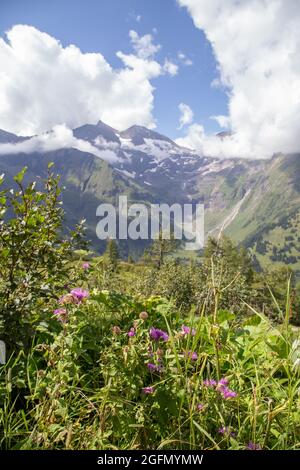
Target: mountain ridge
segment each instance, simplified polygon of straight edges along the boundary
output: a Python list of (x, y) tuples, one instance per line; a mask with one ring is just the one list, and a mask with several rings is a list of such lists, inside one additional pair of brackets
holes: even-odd
[[(198, 155), (195, 151), (181, 147), (167, 137), (143, 126), (133, 126), (123, 131), (119, 131), (98, 120), (97, 124), (86, 124), (72, 130), (74, 137), (90, 144), (91, 151), (83, 151), (75, 148), (61, 149), (45, 152), (16, 153), (8, 155), (0, 155), (0, 172), (8, 175), (11, 180), (15, 172), (26, 163), (31, 178), (40, 177), (44, 172), (47, 161), (54, 160), (55, 167), (61, 175), (62, 184), (66, 187), (64, 201), (67, 219), (70, 223), (79, 218), (86, 218), (89, 228), (89, 234), (93, 241), (93, 246), (97, 247), (98, 243), (95, 237), (95, 211), (98, 203), (110, 201), (116, 204), (118, 195), (127, 193), (131, 202), (182, 203), (204, 203), (206, 231), (207, 235), (219, 236), (222, 231), (238, 242), (248, 247), (261, 264), (282, 263), (293, 265), (296, 269), (300, 269), (300, 254), (294, 232), (298, 230), (298, 219), (300, 203), (299, 191), (300, 159), (299, 155), (276, 155), (270, 160), (221, 159)], [(18, 145), (28, 138), (14, 135), (0, 130), (0, 144), (10, 143)], [(101, 153), (108, 150), (116, 156), (114, 160), (106, 162), (101, 158), (93, 153), (93, 148)], [(81, 202), (79, 206), (75, 202), (75, 193)]]

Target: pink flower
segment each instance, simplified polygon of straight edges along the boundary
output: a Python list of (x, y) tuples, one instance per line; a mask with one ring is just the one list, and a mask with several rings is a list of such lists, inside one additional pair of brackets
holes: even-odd
[(135, 336), (136, 332), (135, 333), (135, 328), (131, 327), (133, 328), (130, 328), (129, 332), (127, 333), (129, 337), (131, 337)]
[(196, 361), (198, 358), (198, 356), (196, 352), (188, 351), (186, 354), (187, 357), (191, 358), (191, 360)]
[(57, 316), (57, 318), (60, 322), (65, 323), (67, 322), (67, 312), (66, 308), (57, 308), (59, 309), (55, 309), (53, 313)]
[(217, 386), (217, 382), (215, 380), (211, 379), (207, 380), (209, 379), (207, 379), (203, 381), (203, 385), (209, 388), (213, 388)]
[(82, 265), (82, 269), (87, 270), (90, 268), (90, 263), (88, 262), (84, 262)]
[(204, 409), (204, 405), (201, 403), (200, 403), (196, 405), (196, 409), (199, 411), (202, 411)]
[(70, 294), (71, 294), (77, 303), (81, 303), (84, 300), (89, 297), (89, 293), (88, 291), (81, 288), (76, 288), (72, 290), (71, 290)]
[(183, 325), (182, 326), (182, 330), (181, 334), (184, 336), (191, 334), (193, 336), (195, 336), (196, 332), (194, 328), (191, 331), (190, 327)]
[(146, 394), (150, 394), (154, 393), (154, 387), (150, 386), (142, 388), (143, 393)]
[(220, 392), (224, 399), (228, 399), (235, 398), (237, 397), (237, 393), (230, 389), (226, 387), (224, 387), (224, 388), (220, 390)]

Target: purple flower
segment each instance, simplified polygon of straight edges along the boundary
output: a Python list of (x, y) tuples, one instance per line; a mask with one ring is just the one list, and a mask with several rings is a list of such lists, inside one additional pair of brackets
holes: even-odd
[(191, 331), (190, 327), (183, 325), (182, 326), (182, 335), (185, 336), (191, 334), (193, 336), (195, 336), (196, 332), (194, 328)]
[(136, 332), (135, 333), (135, 328), (133, 327), (131, 327), (128, 333), (127, 333), (129, 337), (131, 337), (135, 336)]
[(59, 309), (55, 309), (53, 313), (56, 315), (58, 320), (63, 323), (66, 323), (67, 319), (67, 312), (66, 308), (57, 308)]
[(209, 388), (213, 388), (217, 386), (217, 382), (215, 380), (211, 379), (207, 380), (209, 379), (207, 379), (203, 381), (203, 385)]
[(227, 387), (223, 387), (220, 391), (220, 392), (224, 399), (228, 399), (235, 398), (237, 397), (237, 393), (232, 390), (231, 390)]
[(199, 411), (202, 411), (204, 409), (204, 405), (201, 403), (200, 403), (196, 405), (196, 409)]
[(186, 356), (190, 358), (195, 361), (198, 359), (198, 356), (196, 352), (188, 351), (186, 354)]
[(142, 388), (143, 393), (146, 394), (150, 394), (154, 393), (154, 387), (150, 386)]
[(218, 431), (220, 434), (228, 436), (235, 437), (236, 435), (236, 433), (230, 431), (230, 428), (227, 426), (224, 427), (220, 428), (219, 427)]
[(159, 329), (153, 328), (153, 326), (150, 330), (150, 335), (151, 339), (156, 340), (154, 341), (159, 341), (161, 338), (163, 341), (167, 341), (169, 338), (168, 334), (165, 332)]
[(221, 378), (223, 379), (219, 380), (217, 385), (219, 386), (217, 387), (221, 387), (219, 388), (225, 387), (229, 384), (229, 380), (225, 378)]
[(148, 369), (152, 372), (161, 372), (163, 367), (161, 366), (163, 365), (156, 365), (152, 363), (148, 363), (147, 365)]
[(260, 445), (258, 444), (256, 444), (251, 441), (247, 444), (246, 449), (249, 450), (262, 450)]
[(82, 269), (87, 270), (90, 268), (90, 263), (89, 262), (85, 262), (83, 263), (82, 264)]
[(72, 290), (71, 291), (70, 293), (77, 302), (80, 303), (89, 296), (89, 292), (81, 288), (76, 288)]

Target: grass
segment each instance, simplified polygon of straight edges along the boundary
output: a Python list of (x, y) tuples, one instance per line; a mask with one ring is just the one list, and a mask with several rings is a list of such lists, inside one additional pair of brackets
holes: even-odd
[[(204, 301), (201, 308), (182, 312), (171, 301), (158, 296), (131, 295), (97, 287), (97, 274), (95, 270), (87, 279), (84, 288), (89, 290), (89, 297), (78, 303), (65, 303), (66, 314), (63, 318), (49, 313), (48, 321), (39, 325), (30, 351), (13, 356), (6, 365), (0, 367), (0, 444), (2, 449), (228, 449), (299, 449), (300, 425), (299, 398), (300, 380), (297, 360), (300, 354), (297, 331), (289, 325), (289, 287), (287, 291), (286, 311), (282, 312), (274, 299), (274, 308), (279, 309), (283, 322), (275, 326), (263, 313), (248, 305), (251, 315), (241, 319), (229, 311), (219, 308), (218, 298), (223, 294), (214, 281), (215, 306), (211, 312)], [(143, 266), (124, 264), (118, 276), (129, 276), (132, 283), (143, 271)], [(151, 338), (151, 328), (157, 328), (169, 335), (167, 340)]]

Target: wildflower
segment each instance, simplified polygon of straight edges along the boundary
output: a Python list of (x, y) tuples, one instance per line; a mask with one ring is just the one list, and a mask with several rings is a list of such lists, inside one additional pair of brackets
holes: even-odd
[(237, 397), (237, 393), (232, 390), (231, 390), (227, 387), (225, 387), (221, 389), (220, 392), (224, 399), (228, 399), (235, 398)]
[(196, 409), (199, 411), (202, 411), (204, 409), (204, 405), (201, 403), (200, 403), (196, 405)]
[(66, 323), (67, 319), (67, 312), (66, 308), (57, 308), (59, 309), (55, 309), (53, 313), (56, 315), (58, 320), (63, 323)]
[(71, 294), (77, 303), (81, 303), (82, 301), (88, 297), (89, 297), (89, 292), (81, 288), (76, 288), (72, 290), (71, 290), (70, 294)]
[(246, 449), (249, 450), (262, 450), (260, 445), (258, 444), (256, 444), (251, 441), (247, 444)]
[(128, 333), (127, 333), (129, 337), (131, 337), (135, 336), (136, 332), (135, 334), (135, 328), (133, 327), (131, 328), (130, 329)]
[(61, 305), (69, 304), (73, 304), (76, 303), (74, 298), (72, 294), (69, 293), (64, 295), (59, 298), (58, 303)]
[(194, 361), (198, 359), (198, 356), (196, 352), (188, 351), (186, 354), (187, 357), (191, 358), (191, 360), (195, 360)]
[(87, 270), (90, 268), (90, 263), (86, 262), (85, 261), (82, 265), (82, 269)]
[(193, 336), (195, 336), (196, 332), (194, 328), (191, 331), (190, 327), (183, 325), (182, 324), (182, 329), (181, 333), (183, 337), (184, 336), (191, 334)]
[(146, 320), (148, 317), (148, 313), (146, 311), (142, 311), (139, 315), (139, 318), (142, 320)]
[(230, 431), (230, 428), (227, 426), (223, 427), (222, 427), (218, 429), (218, 432), (223, 435), (228, 436), (235, 437), (236, 435), (236, 433)]
[(148, 363), (147, 365), (148, 369), (152, 372), (161, 372), (162, 370), (162, 365), (156, 365), (152, 363)]
[(226, 387), (229, 383), (229, 380), (225, 378), (223, 378), (219, 380), (217, 386), (220, 388)]
[(208, 380), (207, 378), (205, 381), (204, 379), (203, 385), (209, 388), (213, 388), (217, 386), (217, 382), (215, 380), (211, 379)]
[(150, 386), (149, 386), (142, 388), (143, 393), (146, 394), (150, 394), (154, 393), (154, 387)]
[(59, 308), (54, 310), (54, 315), (65, 315), (67, 312), (65, 308)]
[(165, 332), (159, 329), (153, 328), (153, 326), (150, 330), (150, 335), (151, 339), (156, 340), (154, 341), (159, 341), (161, 338), (163, 341), (167, 341), (169, 338), (168, 334)]
[(119, 335), (121, 334), (121, 330), (119, 326), (113, 326), (112, 329), (112, 333), (115, 335)]

